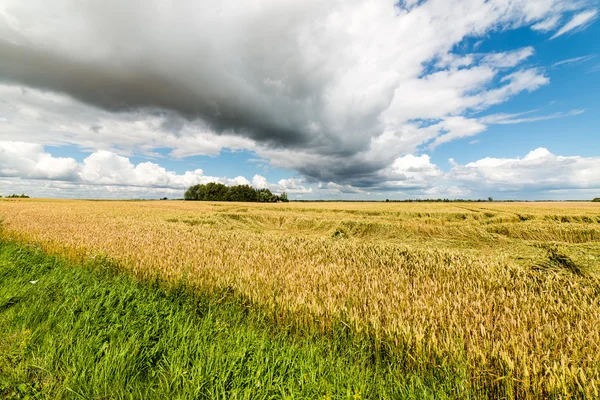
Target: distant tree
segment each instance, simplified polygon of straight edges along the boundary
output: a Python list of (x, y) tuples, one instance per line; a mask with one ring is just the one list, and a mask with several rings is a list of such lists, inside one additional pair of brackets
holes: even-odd
[(219, 183), (210, 182), (205, 185), (206, 194), (205, 195), (205, 200), (212, 201), (225, 201), (227, 197), (228, 189), (226, 185)]
[(493, 198), (492, 197), (488, 197), (488, 201), (491, 202), (493, 202)]
[(260, 202), (276, 202), (278, 201), (278, 197), (272, 193), (269, 189), (264, 188), (262, 189), (257, 190), (257, 201)]
[(595, 198), (591, 201), (594, 202), (600, 202), (600, 197), (596, 198)]
[(197, 192), (198, 188), (202, 185), (196, 185), (192, 186), (185, 191), (184, 198), (186, 200), (199, 200), (197, 194)]
[(283, 202), (289, 202), (289, 200), (286, 192), (284, 192), (279, 196), (279, 200)]
[(279, 196), (273, 194), (270, 190), (265, 188), (261, 189), (255, 189), (248, 185), (240, 185), (228, 187), (220, 183), (210, 182), (206, 184), (200, 184), (189, 187), (184, 194), (184, 200), (216, 201), (227, 201), (250, 202), (276, 202), (280, 201), (289, 202), (286, 192)]
[(210, 182), (206, 184), (200, 184), (192, 186), (185, 191), (184, 198), (186, 200), (194, 200), (217, 201), (222, 201), (226, 200), (229, 188), (221, 183)]
[(194, 192), (197, 201), (198, 200), (207, 200), (207, 190), (206, 185), (200, 184), (202, 185), (196, 185)]
[(13, 194), (6, 197), (9, 198), (28, 198), (30, 197), (24, 194), (19, 195), (17, 194)]
[(227, 197), (226, 201), (249, 202), (257, 202), (257, 193), (255, 189), (248, 185), (239, 185), (237, 186), (233, 186), (229, 188)]

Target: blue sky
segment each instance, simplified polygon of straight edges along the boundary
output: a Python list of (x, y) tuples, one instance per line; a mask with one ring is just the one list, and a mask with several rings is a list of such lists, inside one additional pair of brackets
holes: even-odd
[[(494, 51), (504, 51), (525, 46), (533, 46), (537, 52), (528, 60), (531, 64), (544, 68), (551, 82), (535, 91), (520, 93), (507, 101), (484, 110), (481, 115), (500, 113), (513, 114), (531, 111), (526, 117), (544, 116), (576, 110), (586, 110), (582, 114), (561, 118), (507, 125), (493, 125), (488, 127), (487, 131), (476, 137), (477, 143), (469, 145), (472, 140), (467, 139), (451, 143), (437, 149), (432, 154), (432, 161), (442, 166), (451, 157), (461, 163), (466, 163), (485, 157), (519, 157), (538, 147), (544, 147), (556, 154), (576, 156), (597, 157), (600, 152), (600, 133), (598, 129), (600, 106), (600, 56), (600, 24), (595, 23), (583, 31), (549, 40), (549, 34), (533, 31), (525, 27), (512, 31), (502, 32), (483, 40), (478, 50), (483, 52)], [(587, 58), (554, 66), (557, 63), (577, 59), (583, 57)]]
[(23, 191), (35, 197), (136, 198), (179, 197), (188, 185), (216, 181), (228, 184), (250, 184), (304, 199), (404, 199), (411, 198), (586, 199), (600, 196), (600, 27), (597, 1), (535, 0), (485, 1), (479, 0), (440, 1), (370, 2), (361, 0), (321, 2), (263, 0), (250, 4), (152, 0), (147, 8), (142, 3), (100, 2), (77, 6), (57, 0), (24, 2), (0, 0), (0, 195)]

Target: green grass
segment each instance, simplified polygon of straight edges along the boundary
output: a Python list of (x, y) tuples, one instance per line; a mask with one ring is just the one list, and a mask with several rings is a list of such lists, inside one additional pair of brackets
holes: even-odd
[(268, 319), (267, 313), (231, 293), (208, 295), (193, 293), (184, 286), (167, 288), (159, 282), (138, 282), (100, 261), (77, 267), (31, 247), (8, 241), (0, 241), (0, 398), (147, 399), (156, 398), (193, 399), (366, 398), (469, 398), (468, 385), (460, 368), (423, 368), (418, 371), (405, 371), (400, 360), (394, 359), (369, 341), (342, 328), (330, 334), (311, 334), (295, 328), (279, 326)]

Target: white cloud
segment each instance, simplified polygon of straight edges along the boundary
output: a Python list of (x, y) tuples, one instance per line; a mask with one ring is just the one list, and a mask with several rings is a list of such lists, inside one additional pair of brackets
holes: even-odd
[(227, 184), (231, 186), (244, 185), (251, 185), (251, 183), (249, 180), (242, 176), (239, 176), (228, 180)]
[[(578, 28), (586, 25), (581, 19), (593, 11), (587, 2), (564, 0), (455, 0), (404, 1), (332, 0), (185, 1), (150, 0), (87, 2), (0, 0), (0, 95), (4, 122), (0, 140), (20, 140), (48, 145), (71, 144), (90, 151), (103, 150), (125, 156), (137, 154), (159, 157), (159, 151), (180, 158), (196, 155), (217, 156), (224, 148), (249, 150), (269, 159), (274, 166), (287, 166), (313, 181), (356, 185), (439, 136), (436, 145), (470, 135), (482, 127), (450, 131), (440, 124), (439, 130), (421, 129), (423, 120), (449, 121), (504, 101), (521, 92), (534, 90), (550, 82), (541, 69), (518, 66), (535, 52), (531, 47), (493, 54), (464, 54), (456, 48), (466, 38), (481, 39), (500, 31), (533, 25), (535, 29), (550, 29), (562, 16), (577, 13)], [(158, 183), (173, 180), (167, 173), (151, 171)], [(144, 167), (133, 166), (133, 180), (145, 176)], [(431, 67), (437, 60), (444, 71)]]
[(186, 171), (184, 175), (179, 175), (166, 169), (155, 163), (149, 162), (144, 162), (134, 166), (128, 158), (116, 154), (108, 151), (101, 150), (94, 153), (85, 159), (82, 167), (79, 173), (81, 180), (85, 182), (108, 185), (124, 185), (157, 187), (186, 188), (192, 185), (206, 181), (212, 180), (212, 177), (205, 177), (201, 168), (194, 171)]
[(391, 165), (359, 180), (354, 184), (342, 184), (331, 181), (310, 184), (302, 178), (292, 177), (271, 184), (264, 176), (255, 175), (251, 182), (243, 176), (232, 178), (208, 176), (202, 170), (188, 171), (180, 174), (167, 170), (154, 162), (145, 162), (134, 165), (129, 158), (101, 150), (93, 153), (80, 164), (73, 159), (55, 157), (45, 151), (41, 145), (18, 142), (0, 142), (0, 186), (5, 193), (26, 193), (36, 197), (125, 198), (155, 198), (160, 197), (181, 198), (185, 188), (198, 183), (219, 182), (228, 185), (250, 184), (258, 188), (267, 188), (277, 194), (284, 192), (314, 198), (322, 196), (340, 198), (382, 198), (400, 196), (404, 198), (478, 198), (505, 193), (514, 193), (507, 198), (585, 198), (600, 188), (600, 157), (562, 156), (556, 155), (544, 148), (535, 149), (521, 158), (485, 158), (462, 165), (450, 160), (451, 168), (447, 173), (431, 162), (428, 154), (410, 154), (396, 158)]
[(268, 183), (266, 178), (262, 176), (257, 174), (256, 176), (255, 174), (252, 180), (252, 186), (258, 189), (264, 189), (268, 188)]
[(43, 151), (42, 145), (20, 142), (6, 142), (0, 141), (0, 176), (9, 177), (21, 177), (35, 179), (50, 179), (71, 180), (75, 178), (78, 167), (77, 161), (72, 158), (56, 158)]
[(395, 160), (393, 164), (381, 172), (382, 176), (385, 180), (379, 187), (389, 189), (427, 189), (435, 186), (438, 179), (444, 175), (437, 165), (431, 163), (429, 156), (425, 154), (418, 156), (409, 154)]
[(309, 194), (313, 192), (312, 188), (304, 186), (305, 182), (302, 178), (281, 179), (276, 184), (268, 182), (267, 178), (256, 174), (251, 181), (241, 175), (233, 178), (208, 176), (200, 169), (179, 174), (169, 171), (154, 162), (144, 162), (134, 165), (129, 158), (104, 150), (99, 150), (86, 157), (81, 164), (71, 158), (56, 158), (45, 152), (42, 145), (19, 142), (0, 142), (0, 183), (11, 192), (24, 192), (37, 197), (127, 198), (141, 198), (162, 197), (181, 198), (186, 188), (193, 185), (215, 182), (227, 185), (251, 185), (257, 188), (267, 188), (277, 194), (284, 192), (291, 194)]
[(505, 101), (510, 97), (515, 95), (523, 91), (531, 92), (550, 82), (549, 78), (538, 69), (536, 68), (527, 69), (515, 72), (503, 77), (501, 81), (504, 85), (496, 89), (491, 90), (483, 94), (481, 101), (483, 105), (492, 105), (501, 103)]
[(434, 149), (440, 145), (454, 140), (473, 136), (486, 130), (486, 126), (474, 119), (469, 119), (462, 117), (450, 117), (436, 125), (436, 129), (446, 132), (442, 135), (437, 137), (429, 146), (430, 149)]
[(573, 110), (569, 112), (559, 112), (547, 115), (526, 117), (522, 117), (538, 110), (533, 110), (527, 112), (511, 114), (500, 113), (494, 114), (479, 118), (478, 121), (484, 124), (515, 124), (532, 122), (541, 121), (560, 118), (579, 115), (585, 112), (585, 110)]
[(30, 196), (38, 198), (67, 198), (90, 199), (156, 199), (166, 197), (173, 199), (183, 198), (183, 191), (178, 189), (115, 185), (99, 185), (60, 181), (40, 180), (34, 180), (18, 178), (4, 178), (0, 177), (0, 195), (8, 195), (14, 193), (20, 194), (24, 193)]
[(463, 165), (453, 163), (453, 167), (448, 174), (448, 178), (460, 182), (469, 187), (476, 188), (486, 188), (498, 191), (542, 191), (572, 189), (600, 189), (600, 157), (560, 156), (554, 154), (544, 148), (539, 148), (532, 151), (522, 158), (486, 158)]
[(259, 189), (268, 189), (276, 194), (280, 194), (284, 192), (291, 194), (308, 194), (312, 193), (312, 188), (309, 188), (303, 185), (306, 183), (304, 179), (298, 178), (293, 178), (283, 179), (279, 180), (276, 184), (268, 182), (268, 180), (263, 176), (256, 174), (252, 180), (252, 187)]
[[(151, 162), (144, 162), (134, 165), (129, 158), (104, 150), (99, 150), (86, 157), (81, 164), (72, 158), (57, 158), (46, 152), (42, 145), (20, 142), (12, 142), (0, 141), (0, 177), (11, 178), (57, 181), (68, 183), (69, 187), (73, 185), (91, 185), (113, 187), (161, 188), (181, 190), (199, 183), (217, 182), (229, 185), (251, 184), (244, 176), (232, 178), (208, 176), (200, 169), (179, 174), (167, 170), (158, 164)], [(268, 185), (266, 179), (257, 175), (254, 180), (263, 180)]]
[(516, 66), (526, 59), (533, 55), (535, 52), (534, 48), (530, 46), (514, 51), (499, 53), (494, 53), (483, 56), (483, 61), (488, 64), (497, 68), (507, 68)]
[(554, 15), (550, 17), (535, 24), (531, 27), (533, 30), (537, 30), (545, 32), (549, 31), (556, 27), (560, 21), (560, 15)]
[[(463, 116), (456, 116), (470, 109), (482, 110), (492, 105), (502, 103), (512, 96), (525, 91), (533, 91), (550, 82), (543, 72), (535, 67), (517, 71), (502, 77), (500, 86), (489, 90), (478, 90), (491, 82), (498, 72), (487, 64), (467, 69), (439, 71), (401, 87), (397, 90), (412, 96), (412, 100), (405, 104), (393, 103), (385, 114), (389, 121), (401, 124), (398, 128), (402, 130), (404, 147), (407, 152), (414, 151), (415, 147), (449, 130), (447, 125), (462, 122), (471, 120)], [(456, 122), (444, 123), (433, 125), (437, 128), (419, 129), (416, 135), (411, 133), (411, 126), (403, 121), (419, 119), (442, 119)], [(453, 134), (440, 136), (436, 142), (435, 146), (456, 139), (481, 132), (486, 129), (473, 120), (466, 136), (457, 131)], [(530, 51), (524, 50), (513, 56), (507, 57), (504, 65), (511, 65), (524, 57)], [(489, 63), (502, 63), (494, 55)]]
[(277, 182), (277, 188), (275, 188), (275, 193), (280, 193), (285, 192), (289, 194), (310, 194), (314, 190), (303, 185), (307, 182), (300, 178), (290, 178), (288, 179), (282, 179)]
[(441, 186), (436, 186), (426, 189), (421, 192), (417, 193), (406, 193), (410, 195), (410, 198), (414, 197), (422, 199), (438, 199), (442, 198), (455, 199), (467, 199), (472, 198), (473, 191), (469, 189), (464, 187), (454, 186), (443, 186), (439, 185)]
[(596, 57), (596, 55), (591, 54), (593, 55), (589, 55), (571, 58), (559, 61), (552, 64), (552, 67), (557, 67), (561, 65), (577, 63), (583, 63), (588, 61)]
[(575, 29), (584, 27), (596, 18), (598, 10), (592, 9), (579, 13), (573, 17), (570, 21), (557, 31), (550, 39), (554, 39), (562, 35)]

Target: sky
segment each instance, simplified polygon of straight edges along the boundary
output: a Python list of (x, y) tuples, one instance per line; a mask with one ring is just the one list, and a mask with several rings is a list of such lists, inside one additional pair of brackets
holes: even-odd
[(139, 198), (181, 198), (186, 188), (199, 183), (249, 184), (297, 199), (373, 200), (437, 198), (551, 200), (600, 198), (600, 0), (234, 0), (0, 0), (0, 195), (23, 193), (36, 197), (135, 199)]

